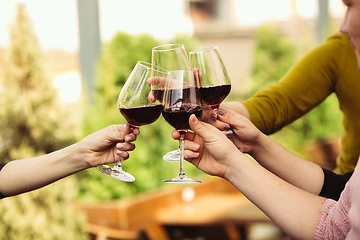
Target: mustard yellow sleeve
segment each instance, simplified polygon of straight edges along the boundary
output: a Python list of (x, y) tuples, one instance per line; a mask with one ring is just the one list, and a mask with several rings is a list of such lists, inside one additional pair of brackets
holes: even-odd
[(298, 62), (294, 65), (280, 81), (266, 89), (257, 93), (249, 99), (243, 102), (250, 114), (251, 120), (260, 130), (266, 134), (271, 134), (279, 130), (284, 126), (292, 122), (305, 114), (324, 100), (329, 95), (334, 91), (336, 79), (336, 69), (340, 63), (342, 52), (342, 43), (347, 36), (340, 34), (336, 34), (328, 39), (323, 43), (309, 52)]

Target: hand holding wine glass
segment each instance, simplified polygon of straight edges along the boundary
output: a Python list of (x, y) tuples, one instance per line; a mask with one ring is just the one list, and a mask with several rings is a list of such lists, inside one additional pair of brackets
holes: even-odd
[(231, 88), (231, 82), (224, 64), (220, 55), (218, 51), (217, 47), (213, 47), (205, 49), (196, 50), (189, 53), (189, 58), (194, 72), (198, 71), (200, 78), (200, 95), (203, 105), (209, 105), (216, 112), (222, 102), (230, 92)]
[[(168, 71), (160, 71), (157, 67), (145, 62), (139, 61), (135, 66), (120, 92), (118, 99), (117, 105), (120, 112), (124, 117), (130, 126), (130, 127), (135, 128), (155, 122), (161, 114), (163, 108), (162, 104), (157, 101), (153, 102), (148, 99), (149, 95), (152, 90), (150, 86), (148, 86), (147, 81), (152, 75), (158, 77), (167, 78)], [(130, 174), (122, 170), (122, 159), (120, 158), (116, 165), (112, 167), (105, 165), (101, 165), (97, 167), (99, 171), (106, 175), (122, 181), (131, 182), (135, 181), (135, 178)]]
[(199, 183), (200, 181), (190, 179), (186, 175), (184, 169), (184, 137), (189, 128), (189, 119), (190, 115), (195, 114), (197, 118), (201, 118), (202, 112), (201, 101), (199, 97), (198, 78), (196, 73), (195, 75), (192, 71), (186, 70), (177, 70), (173, 71), (169, 71), (169, 80), (168, 80), (164, 90), (163, 103), (164, 108), (162, 114), (165, 120), (180, 133), (180, 171), (177, 177), (169, 180), (165, 180), (162, 182), (191, 183)]

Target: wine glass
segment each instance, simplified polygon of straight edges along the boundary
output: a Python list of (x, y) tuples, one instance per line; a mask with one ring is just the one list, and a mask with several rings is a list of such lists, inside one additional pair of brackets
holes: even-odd
[(173, 183), (198, 183), (202, 182), (187, 177), (184, 170), (184, 138), (186, 133), (189, 128), (189, 119), (190, 115), (195, 114), (200, 119), (202, 115), (202, 110), (201, 101), (199, 97), (198, 74), (194, 74), (192, 70), (175, 70), (173, 71), (169, 71), (168, 80), (164, 89), (163, 103), (164, 109), (163, 107), (162, 115), (167, 122), (177, 130), (179, 131), (180, 135), (179, 146), (180, 144), (180, 171), (177, 177), (169, 180), (165, 180), (162, 182)]
[[(158, 67), (145, 62), (139, 61), (135, 66), (120, 92), (117, 103), (118, 108), (120, 112), (132, 128), (153, 123), (158, 119), (161, 114), (163, 108), (162, 104), (157, 101), (153, 102), (148, 99), (152, 89), (148, 86), (147, 81), (151, 76), (151, 75), (166, 78), (168, 73), (167, 71)], [(132, 175), (122, 170), (122, 158), (120, 158), (116, 164), (112, 167), (104, 165), (97, 166), (97, 169), (104, 174), (113, 178), (127, 182), (132, 182), (136, 180)]]
[(217, 111), (219, 107), (222, 102), (230, 92), (231, 88), (231, 82), (224, 64), (220, 55), (217, 47), (205, 48), (207, 49), (196, 50), (189, 53), (189, 57), (193, 71), (198, 71), (200, 80), (200, 96), (203, 105), (209, 105), (213, 110)]
[[(157, 46), (152, 49), (152, 64), (159, 66), (169, 71), (176, 70), (191, 70), (190, 63), (184, 45), (179, 43), (175, 43), (173, 44), (169, 44)], [(166, 161), (179, 161), (180, 155), (180, 146), (178, 149), (169, 152), (164, 155), (163, 158)]]

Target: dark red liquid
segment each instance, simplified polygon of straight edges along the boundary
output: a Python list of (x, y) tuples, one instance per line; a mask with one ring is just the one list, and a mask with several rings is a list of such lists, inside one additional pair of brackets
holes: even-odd
[(188, 105), (184, 105), (179, 108), (174, 108), (164, 109), (162, 113), (163, 116), (166, 121), (177, 130), (185, 130), (189, 129), (189, 116), (190, 118), (191, 114), (196, 114), (197, 118), (201, 118), (202, 114), (202, 109), (200, 106)]
[(146, 106), (137, 107), (125, 108), (119, 108), (119, 109), (121, 113), (129, 124), (135, 126), (140, 126), (149, 124), (155, 122), (161, 114), (163, 107), (162, 105), (150, 105)]
[(163, 99), (164, 89), (155, 89), (153, 90), (152, 91), (153, 96), (154, 94), (155, 99), (161, 102), (162, 102)]
[(209, 105), (213, 108), (218, 108), (221, 103), (226, 97), (230, 92), (231, 88), (231, 85), (221, 85), (219, 86), (209, 86), (201, 87), (200, 90), (200, 96), (203, 104), (205, 105)]

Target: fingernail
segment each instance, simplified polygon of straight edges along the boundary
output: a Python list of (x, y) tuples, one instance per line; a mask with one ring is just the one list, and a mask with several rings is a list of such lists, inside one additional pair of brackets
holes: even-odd
[(198, 121), (197, 117), (194, 117), (193, 119), (193, 123), (195, 123), (195, 125)]
[(121, 143), (117, 143), (116, 147), (118, 148), (116, 149), (123, 149), (124, 145)]
[(119, 150), (116, 151), (117, 155), (122, 155), (123, 152)]
[(217, 115), (215, 113), (211, 113), (211, 117), (212, 119), (216, 119)]
[(232, 131), (228, 131), (227, 133), (226, 131), (226, 135), (229, 137), (233, 135), (233, 132)]
[(219, 115), (224, 116), (224, 112), (223, 112), (219, 109), (218, 111)]
[(126, 142), (131, 141), (132, 138), (130, 136), (126, 136), (125, 139)]
[(195, 151), (199, 150), (200, 146), (201, 145), (195, 144), (193, 148), (194, 152)]
[(231, 126), (229, 125), (224, 125), (224, 130), (230, 130), (231, 128)]

